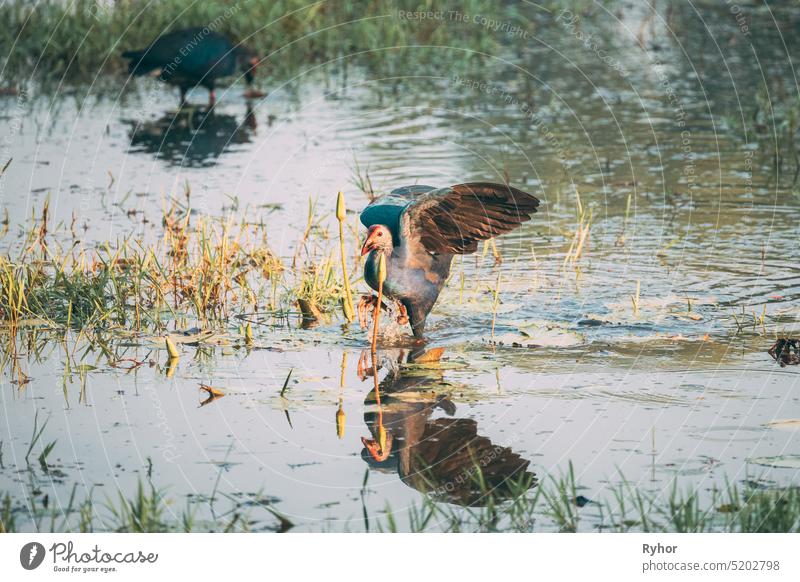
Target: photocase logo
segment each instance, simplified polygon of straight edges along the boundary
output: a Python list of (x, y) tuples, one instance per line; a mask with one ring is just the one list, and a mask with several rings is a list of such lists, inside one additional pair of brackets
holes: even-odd
[(40, 566), (45, 557), (45, 549), (43, 545), (37, 542), (30, 542), (23, 546), (20, 552), (20, 562), (23, 568), (27, 570), (33, 570)]

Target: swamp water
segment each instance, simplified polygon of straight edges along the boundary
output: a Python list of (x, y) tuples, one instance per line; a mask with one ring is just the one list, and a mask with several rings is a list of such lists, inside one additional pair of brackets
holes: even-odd
[[(766, 354), (776, 337), (797, 327), (800, 270), (795, 263), (800, 202), (792, 190), (792, 165), (776, 171), (769, 126), (762, 141), (736, 124), (736, 114), (749, 120), (757, 95), (739, 79), (763, 71), (747, 54), (733, 19), (712, 35), (727, 42), (712, 51), (709, 39), (691, 60), (660, 19), (648, 23), (649, 51), (637, 46), (625, 21), (599, 25), (628, 74), (609, 69), (563, 28), (552, 27), (471, 76), (420, 75), (410, 70), (398, 82), (334, 63), (280, 84), (267, 81), (268, 98), (247, 104), (238, 85), (221, 92), (216, 112), (173, 114), (177, 95), (146, 78), (122, 91), (85, 87), (2, 97), (1, 131), (13, 137), (2, 193), (9, 226), (1, 244), (12, 255), (25, 245), (19, 233), (48, 197), (52, 239), (68, 248), (78, 238), (87, 249), (128, 238), (158, 239), (163, 201), (190, 186), (193, 216), (263, 218), (271, 249), (286, 263), (336, 252), (335, 191), (344, 189), (350, 210), (361, 210), (368, 198), (352, 184), (355, 164), (379, 193), (412, 182), (440, 186), (473, 180), (509, 181), (543, 199), (542, 211), (521, 229), (496, 241), (501, 263), (489, 252), (455, 261), (452, 278), (429, 321), (429, 346), (446, 348), (440, 365), (406, 365), (408, 337), (387, 323), (379, 354), (382, 403), (376, 404), (372, 377), (358, 374), (359, 358), (369, 357), (369, 333), (343, 324), (340, 312), (310, 330), (300, 328), (300, 319), (238, 314), (253, 322), (254, 346), (183, 343), (177, 367), (168, 371), (163, 344), (135, 334), (108, 342), (115, 356), (146, 363), (131, 369), (109, 366), (107, 354), (75, 331), (19, 330), (3, 372), (0, 489), (10, 495), (21, 529), (31, 529), (29, 503), (65, 508), (75, 487), (80, 499), (90, 493), (102, 515), (104, 503), (148, 480), (164, 490), (176, 519), (188, 506), (198, 519), (227, 523), (239, 512), (250, 530), (279, 530), (282, 516), (298, 531), (374, 529), (389, 507), (400, 529), (409, 529), (407, 510), (428, 494), (439, 503), (465, 502), (475, 491), (437, 491), (425, 477), (440, 469), (451, 478), (466, 466), (445, 467), (448, 454), (470, 437), (501, 456), (503, 467), (522, 467), (543, 483), (572, 469), (585, 499), (607, 499), (622, 480), (649, 494), (666, 495), (674, 487), (707, 496), (729, 484), (766, 489), (797, 485), (800, 466), (800, 395), (796, 370), (780, 367)], [(378, 410), (394, 447), (391, 457), (377, 462), (361, 440), (378, 438)], [(297, 251), (307, 225), (309, 198), (315, 201), (315, 242)], [(345, 231), (351, 269), (358, 245), (354, 212)], [(581, 508), (580, 530), (599, 527), (598, 511), (588, 504)], [(200, 384), (215, 386), (226, 394), (207, 403)], [(44, 430), (25, 464), (35, 419)], [(742, 109), (730, 111), (734, 88), (742, 90)], [(182, 319), (169, 329), (190, 329), (204, 324)], [(739, 69), (721, 75), (719, 62), (735, 62)], [(34, 459), (54, 441), (43, 467)], [(198, 89), (189, 99), (200, 104), (207, 95)], [(243, 323), (232, 316), (220, 333)]]

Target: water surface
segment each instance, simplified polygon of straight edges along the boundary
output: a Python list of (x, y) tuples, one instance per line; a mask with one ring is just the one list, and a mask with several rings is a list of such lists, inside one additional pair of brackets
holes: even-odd
[[(368, 201), (353, 183), (354, 166), (367, 169), (377, 191), (414, 183), (441, 186), (474, 180), (509, 181), (543, 199), (542, 211), (522, 228), (498, 241), (501, 264), (490, 253), (455, 261), (453, 278), (430, 318), (430, 345), (447, 348), (441, 366), (405, 367), (407, 341), (395, 329), (380, 352), (383, 420), (396, 441), (391, 458), (376, 462), (361, 442), (377, 435), (373, 377), (360, 378), (356, 364), (368, 346), (367, 333), (336, 320), (304, 331), (293, 318), (288, 326), (256, 325), (258, 344), (269, 349), (187, 348), (174, 375), (163, 373), (164, 352), (145, 340), (116, 343), (117, 354), (155, 363), (129, 371), (109, 367), (97, 351), (67, 369), (65, 352), (83, 341), (72, 334), (66, 344), (42, 341), (37, 350), (21, 336), (17, 363), (31, 380), (21, 386), (7, 361), (0, 391), (3, 411), (1, 488), (20, 500), (48, 494), (50, 504), (65, 504), (74, 485), (102, 500), (148, 476), (181, 504), (187, 498), (203, 516), (213, 512), (212, 491), (251, 506), (252, 529), (277, 528), (276, 518), (257, 504), (268, 503), (302, 530), (362, 530), (364, 509), (377, 518), (389, 507), (399, 516), (432, 489), (417, 477), (423, 460), (445, 473), (446, 450), (476, 436), (503, 450), (503, 467), (530, 471), (541, 481), (564, 473), (570, 461), (586, 497), (603, 498), (622, 478), (656, 495), (676, 486), (706, 494), (728, 482), (773, 487), (797, 484), (798, 426), (774, 421), (800, 418), (797, 374), (774, 363), (766, 353), (776, 335), (796, 328), (800, 272), (794, 263), (799, 217), (790, 160), (777, 167), (770, 144), (778, 139), (778, 127), (752, 128), (759, 89), (751, 79), (792, 79), (780, 63), (797, 54), (793, 37), (782, 48), (762, 37), (755, 49), (726, 12), (702, 5), (651, 14), (630, 9), (619, 22), (601, 13), (585, 23), (627, 74), (610, 67), (552, 15), (528, 40), (513, 39), (471, 75), (446, 76), (406, 70), (397, 80), (333, 63), (291, 80), (267, 82), (268, 96), (247, 104), (238, 85), (222, 92), (216, 111), (175, 114), (177, 95), (145, 78), (121, 91), (114, 83), (2, 97), (1, 127), (12, 136), (13, 162), (3, 179), (2, 204), (10, 220), (2, 245), (11, 252), (21, 247), (18, 231), (49, 197), (54, 236), (67, 243), (72, 222), (86, 248), (132, 236), (157, 238), (163, 200), (189, 187), (196, 215), (264, 217), (272, 249), (290, 262), (305, 226), (310, 199), (325, 227), (330, 228), (336, 191), (344, 189), (350, 209), (360, 210)], [(25, 468), (35, 412), (48, 421), (44, 442), (56, 441), (50, 473)], [(580, 210), (591, 222), (588, 246), (574, 263), (568, 257)], [(203, 407), (200, 382), (224, 388), (228, 395)], [(438, 495), (439, 503), (463, 503), (468, 494)], [(338, 410), (347, 416), (343, 436), (336, 435)], [(768, 16), (753, 8), (754, 22), (768, 27)], [(293, 373), (283, 398), (278, 395), (290, 369)], [(206, 93), (196, 90), (190, 100), (202, 104)]]

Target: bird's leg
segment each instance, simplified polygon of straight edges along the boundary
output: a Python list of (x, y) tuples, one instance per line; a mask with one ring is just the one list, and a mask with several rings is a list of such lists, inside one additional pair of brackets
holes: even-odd
[(368, 323), (368, 313), (371, 309), (371, 306), (377, 301), (377, 297), (370, 295), (362, 295), (358, 301), (357, 310), (358, 318), (360, 326), (363, 329), (367, 327)]
[(187, 91), (185, 87), (180, 87), (180, 100), (179, 109), (181, 109), (185, 106), (186, 102), (186, 93)]
[(214, 90), (213, 88), (209, 90), (209, 104), (208, 109), (211, 110), (215, 106), (216, 102), (215, 88)]
[[(373, 312), (377, 301), (377, 296), (373, 295), (362, 295), (359, 300), (357, 307), (358, 317), (360, 325), (363, 328), (368, 327), (369, 317)], [(386, 311), (387, 307), (382, 301), (381, 306)]]
[(404, 304), (398, 301), (397, 306), (398, 312), (396, 320), (399, 325), (404, 325), (409, 323), (409, 319), (408, 315), (407, 310)]
[(369, 376), (375, 375), (376, 371), (372, 365), (370, 354), (369, 350), (363, 350), (359, 358), (357, 369), (358, 377), (363, 381)]

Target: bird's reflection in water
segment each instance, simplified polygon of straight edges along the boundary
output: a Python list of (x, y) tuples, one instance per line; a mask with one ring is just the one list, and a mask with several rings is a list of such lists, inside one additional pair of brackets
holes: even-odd
[[(403, 350), (382, 350), (375, 358), (363, 357), (359, 369), (362, 379), (372, 375), (375, 385), (376, 368), (388, 368), (387, 376), (366, 397), (364, 418), (372, 437), (362, 439), (364, 446), (361, 456), (372, 468), (387, 472), (397, 472), (404, 483), (436, 500), (466, 506), (480, 506), (487, 503), (490, 494), (495, 503), (536, 485), (535, 475), (528, 471), (530, 462), (507, 447), (492, 443), (489, 438), (480, 435), (475, 419), (454, 417), (457, 406), (449, 399), (441, 371), (438, 366), (408, 367), (403, 360), (410, 361), (417, 355)], [(367, 361), (373, 362), (372, 366), (363, 365)]]
[(239, 144), (248, 143), (256, 132), (257, 124), (252, 105), (248, 103), (245, 115), (240, 123), (235, 116), (197, 107), (185, 107), (175, 112), (169, 112), (157, 120), (141, 122), (129, 121), (130, 127), (131, 151), (148, 153), (173, 165), (189, 167), (205, 167), (214, 165), (221, 154)]

